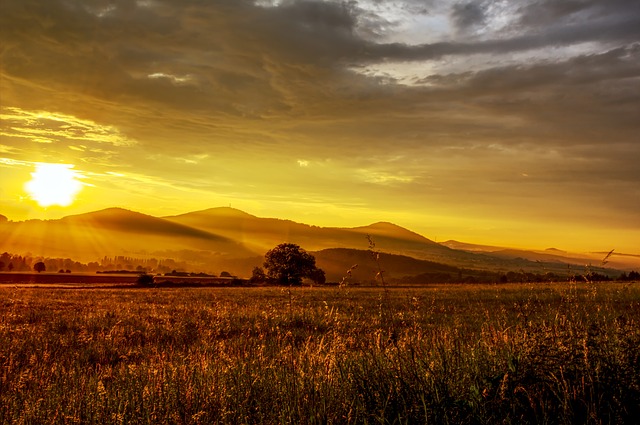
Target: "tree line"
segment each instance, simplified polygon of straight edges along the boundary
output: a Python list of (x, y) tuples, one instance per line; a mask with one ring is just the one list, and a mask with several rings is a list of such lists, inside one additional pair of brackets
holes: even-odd
[[(103, 272), (107, 270), (119, 270), (132, 272), (160, 274), (159, 267), (164, 264), (167, 269), (162, 271), (167, 275), (187, 274), (187, 272), (176, 272), (175, 268), (171, 270), (168, 266), (177, 264), (174, 260), (140, 259), (122, 256), (110, 257), (105, 256), (100, 262), (81, 263), (71, 259), (34, 257), (30, 255), (21, 256), (4, 252), (0, 257), (0, 272), (55, 271), (67, 273), (74, 272)], [(632, 281), (640, 280), (640, 273), (635, 271), (625, 272), (615, 278), (588, 270), (583, 274), (573, 274), (562, 276), (552, 273), (513, 272), (501, 273), (485, 271), (481, 272), (468, 270), (468, 274), (461, 271), (457, 274), (443, 273), (426, 273), (389, 280), (393, 284), (448, 283), (535, 283), (569, 281), (581, 282)], [(283, 243), (266, 252), (262, 266), (255, 266), (249, 282), (299, 286), (305, 279), (317, 284), (326, 284), (325, 272), (316, 265), (316, 258), (298, 245), (291, 243)], [(227, 272), (222, 272), (226, 275), (233, 276)], [(126, 268), (119, 269), (125, 263)]]
[(22, 272), (35, 271), (34, 267), (38, 263), (44, 264), (44, 270), (40, 264), (38, 267), (41, 271), (49, 271), (76, 272), (91, 273), (118, 270), (133, 272), (138, 272), (169, 273), (177, 270), (180, 271), (188, 269), (187, 263), (168, 258), (161, 259), (151, 258), (147, 259), (122, 256), (117, 256), (111, 257), (105, 256), (98, 261), (84, 263), (68, 258), (52, 258), (40, 256), (34, 256), (30, 254), (20, 255), (5, 252), (0, 255), (0, 272)]

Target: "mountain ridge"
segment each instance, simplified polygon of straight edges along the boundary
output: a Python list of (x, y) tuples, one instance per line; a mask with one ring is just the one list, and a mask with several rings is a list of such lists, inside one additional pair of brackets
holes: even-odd
[[(541, 270), (566, 273), (568, 263), (579, 265), (599, 264), (598, 258), (560, 256), (557, 251), (536, 252), (469, 244), (453, 241), (437, 243), (417, 233), (388, 221), (375, 222), (370, 225), (348, 228), (314, 226), (283, 219), (258, 217), (230, 207), (217, 207), (171, 216), (157, 217), (122, 208), (115, 207), (81, 214), (70, 215), (56, 220), (29, 220), (21, 222), (0, 221), (0, 250), (30, 252), (40, 255), (78, 257), (91, 261), (106, 255), (171, 255), (190, 261), (194, 258), (208, 258), (216, 264), (250, 258), (259, 258), (268, 250), (283, 242), (295, 243), (311, 252), (333, 249), (373, 250), (387, 254), (398, 255), (465, 269), (500, 271), (519, 270), (537, 272)], [(615, 255), (610, 257), (608, 266), (622, 264)], [(636, 264), (637, 257), (629, 256), (626, 264)], [(368, 236), (376, 246), (369, 246)], [(448, 246), (455, 242), (458, 249)], [(460, 248), (475, 249), (471, 252)], [(247, 263), (239, 260), (237, 264)]]
[(187, 236), (216, 239), (221, 237), (205, 231), (165, 220), (165, 219), (118, 207), (114, 207), (87, 213), (71, 215), (58, 219), (62, 222), (94, 227), (99, 226), (113, 229), (114, 230), (135, 233), (156, 233), (179, 234)]

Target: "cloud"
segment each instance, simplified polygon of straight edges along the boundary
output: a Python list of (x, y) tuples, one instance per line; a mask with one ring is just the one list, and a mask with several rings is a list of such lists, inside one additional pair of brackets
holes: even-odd
[(519, 0), (514, 2), (376, 1), (255, 1), (243, 0), (198, 1), (4, 0), (0, 24), (0, 87), (4, 108), (0, 140), (4, 156), (26, 161), (30, 154), (50, 158), (71, 154), (66, 161), (99, 167), (101, 172), (119, 170), (144, 176), (180, 175), (180, 186), (214, 187), (218, 181), (244, 195), (254, 191), (309, 194), (315, 199), (344, 199), (357, 189), (359, 200), (385, 198), (411, 209), (416, 193), (427, 193), (447, 204), (473, 195), (480, 186), (487, 199), (478, 203), (500, 204), (521, 190), (522, 173), (529, 174), (528, 187), (539, 199), (545, 198), (545, 184), (563, 186), (562, 200), (594, 197), (626, 212), (637, 205), (633, 184), (638, 182), (637, 112), (640, 101), (640, 6), (636, 0), (586, 1)]
[(0, 143), (0, 153), (6, 154), (11, 152), (15, 151), (15, 148), (9, 146), (1, 145)]
[(386, 185), (391, 185), (404, 184), (413, 182), (415, 178), (404, 173), (392, 173), (381, 170), (369, 169), (361, 169), (357, 171), (361, 178), (366, 182), (375, 184)]
[(487, 6), (485, 4), (476, 2), (463, 3), (461, 2), (453, 5), (451, 16), (458, 31), (464, 31), (476, 27), (484, 25), (486, 22), (486, 14), (485, 10)]
[(119, 147), (132, 145), (136, 143), (120, 134), (118, 130), (109, 125), (101, 125), (89, 120), (84, 120), (73, 116), (57, 113), (52, 113), (44, 111), (27, 111), (12, 107), (5, 107), (0, 110), (0, 118), (2, 122), (0, 129), (0, 134), (7, 137), (18, 138), (25, 138), (37, 143), (51, 144), (55, 141), (79, 141), (94, 142), (100, 144), (108, 144)]

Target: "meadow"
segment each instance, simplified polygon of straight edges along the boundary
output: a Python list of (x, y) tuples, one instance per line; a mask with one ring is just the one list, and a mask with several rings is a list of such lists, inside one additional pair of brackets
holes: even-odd
[(0, 422), (16, 424), (156, 424), (367, 424), (635, 423), (640, 414), (640, 283), (556, 284), (458, 285), (403, 288), (224, 288), (143, 288), (81, 289), (0, 287)]

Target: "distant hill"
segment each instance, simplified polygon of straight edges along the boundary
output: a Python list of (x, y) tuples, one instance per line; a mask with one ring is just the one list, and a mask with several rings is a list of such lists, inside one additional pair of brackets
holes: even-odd
[(454, 240), (449, 240), (441, 243), (440, 244), (447, 247), (458, 250), (462, 250), (470, 252), (493, 252), (503, 250), (507, 248), (503, 247), (499, 247), (495, 246), (474, 244), (462, 242)]
[(366, 226), (353, 228), (348, 230), (357, 233), (364, 234), (368, 234), (372, 236), (399, 239), (403, 240), (429, 244), (435, 247), (438, 244), (425, 237), (400, 226), (387, 222), (379, 222)]
[(258, 217), (229, 208), (216, 208), (163, 218), (169, 221), (198, 228), (239, 242), (254, 251), (263, 253), (280, 243), (289, 242), (298, 244), (310, 252), (333, 248), (367, 249), (369, 244), (365, 235), (370, 235), (378, 248), (385, 252), (408, 256), (431, 261), (454, 262), (471, 266), (478, 262), (479, 258), (466, 252), (453, 250), (436, 243), (414, 232), (391, 223), (381, 222), (354, 228), (317, 227), (286, 220)]
[[(390, 275), (400, 277), (417, 273), (452, 273), (461, 270), (479, 270), (499, 272), (513, 271), (566, 273), (568, 263), (584, 266), (586, 257), (574, 257), (554, 251), (536, 252), (467, 244), (451, 241), (440, 244), (407, 229), (389, 222), (380, 222), (353, 228), (320, 227), (274, 218), (261, 218), (236, 209), (223, 207), (164, 217), (156, 217), (120, 208), (112, 208), (83, 214), (68, 216), (58, 220), (31, 220), (20, 222), (0, 220), (0, 251), (66, 258), (87, 262), (107, 256), (120, 255), (139, 258), (160, 257), (188, 262), (195, 271), (212, 271), (228, 269), (238, 275), (248, 275), (253, 267), (262, 263), (262, 257), (266, 251), (283, 242), (296, 243), (308, 251), (317, 253), (318, 261), (331, 277), (341, 278), (354, 260), (360, 264), (363, 275), (370, 275), (366, 260), (369, 246), (368, 234), (385, 258), (384, 267)], [(611, 265), (620, 257), (610, 256)], [(634, 257), (624, 257), (629, 261), (638, 260)]]
[(555, 248), (549, 248), (545, 249), (545, 252), (557, 254), (558, 254), (560, 255), (568, 253), (566, 251)]
[[(328, 281), (339, 282), (353, 266), (357, 265), (352, 271), (352, 281), (358, 281), (362, 282), (373, 281), (378, 271), (376, 262), (373, 258), (370, 251), (341, 248), (333, 248), (312, 253), (316, 258), (317, 265), (325, 271)], [(379, 263), (387, 280), (397, 279), (407, 276), (411, 276), (428, 273), (449, 274), (456, 276), (462, 271), (458, 267), (422, 260), (406, 256), (381, 253)]]
[(171, 237), (185, 237), (205, 239), (223, 242), (231, 242), (223, 237), (195, 228), (140, 213), (119, 208), (110, 208), (104, 210), (78, 215), (67, 216), (61, 219), (60, 222), (70, 227), (82, 227), (91, 229), (108, 230), (124, 233), (141, 234), (164, 235)]
[(82, 261), (93, 261), (105, 255), (143, 256), (161, 251), (177, 252), (183, 250), (206, 251), (216, 255), (235, 258), (255, 255), (257, 254), (234, 240), (202, 230), (140, 213), (117, 208), (112, 208), (90, 213), (70, 216), (57, 220), (30, 220), (22, 222), (8, 222), (0, 227), (0, 250), (12, 252), (29, 252), (34, 255), (66, 257)]
[[(472, 253), (481, 253), (489, 255), (493, 258), (507, 260), (526, 260), (530, 262), (534, 262), (551, 271), (557, 271), (563, 267), (566, 269), (568, 265), (578, 266), (578, 271), (588, 265), (598, 267), (603, 266), (602, 261), (610, 252), (577, 253), (573, 253), (555, 248), (548, 248), (543, 251), (531, 250), (521, 250), (503, 247), (465, 243), (453, 240), (442, 242), (443, 245), (453, 249), (460, 250)], [(611, 268), (628, 271), (632, 270), (636, 270), (640, 268), (640, 255), (619, 253), (614, 251), (607, 261), (606, 266)]]

